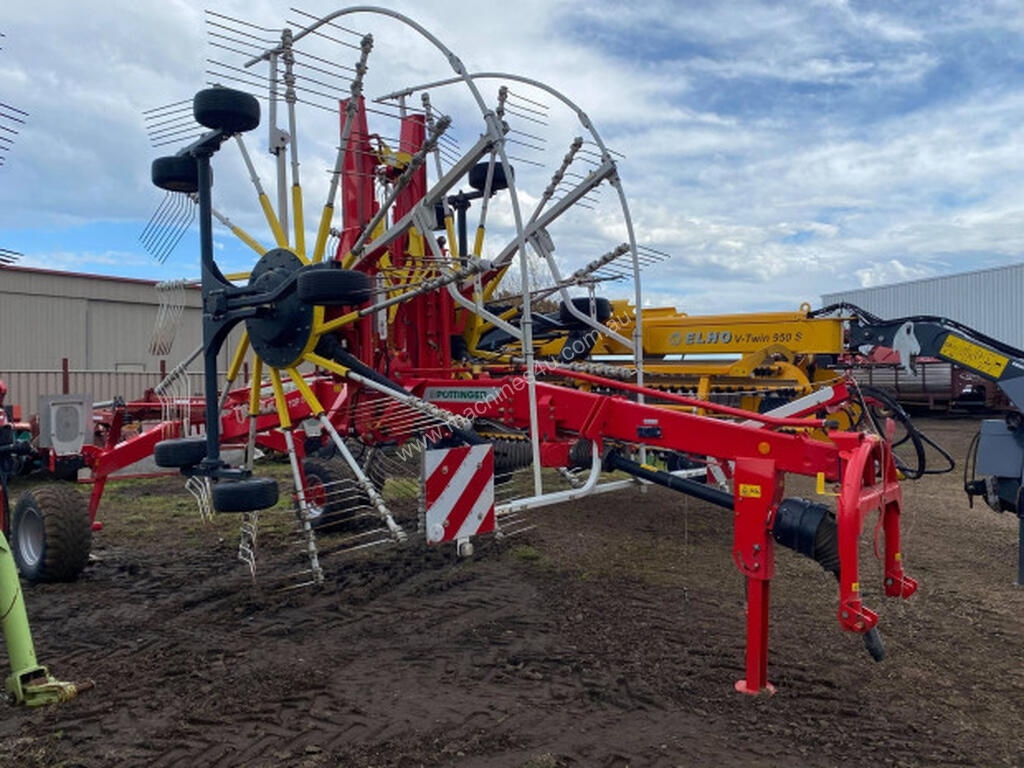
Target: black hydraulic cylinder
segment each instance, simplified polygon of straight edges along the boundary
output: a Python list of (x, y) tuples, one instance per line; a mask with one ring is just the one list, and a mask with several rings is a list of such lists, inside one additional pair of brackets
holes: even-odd
[(698, 498), (724, 508), (731, 510), (735, 508), (733, 495), (726, 492), (689, 479), (683, 478), (661, 470), (629, 460), (617, 452), (612, 451), (605, 459), (605, 469), (616, 469), (639, 478)]

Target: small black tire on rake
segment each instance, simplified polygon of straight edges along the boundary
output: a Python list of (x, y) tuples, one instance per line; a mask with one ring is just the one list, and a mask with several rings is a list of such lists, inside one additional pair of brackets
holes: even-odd
[(251, 478), (237, 481), (221, 482), (213, 487), (212, 498), (214, 509), (219, 512), (246, 512), (264, 509), (274, 506), (279, 498), (277, 482), (271, 478)]
[[(595, 298), (596, 317), (599, 323), (605, 323), (612, 317), (613, 309), (610, 301), (605, 298)], [(584, 324), (571, 313), (568, 306), (565, 302), (561, 302), (559, 308), (559, 320), (563, 325), (571, 327), (578, 327)], [(572, 305), (583, 314), (590, 315), (590, 297), (577, 297), (571, 299)]]
[(231, 134), (247, 132), (257, 127), (260, 121), (260, 105), (256, 98), (244, 92), (226, 88), (209, 88), (197, 92), (193, 99), (193, 113), (196, 121), (205, 127)]
[(364, 273), (356, 270), (340, 269), (307, 269), (300, 273), (297, 282), (297, 288), (299, 299), (307, 305), (344, 306), (361, 304), (369, 300), (372, 294), (372, 282), (370, 277)]
[(181, 468), (194, 466), (198, 464), (206, 457), (207, 452), (206, 437), (201, 437), (164, 440), (157, 443), (154, 448), (154, 459), (157, 466), (164, 468)]
[(155, 159), (152, 163), (151, 170), (151, 177), (154, 185), (166, 191), (193, 194), (197, 192), (199, 188), (197, 163), (191, 155), (173, 155)]

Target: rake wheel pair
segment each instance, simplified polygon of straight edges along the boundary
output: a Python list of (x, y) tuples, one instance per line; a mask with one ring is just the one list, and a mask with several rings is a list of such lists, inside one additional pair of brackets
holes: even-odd
[[(249, 131), (258, 126), (260, 119), (260, 103), (249, 94), (227, 88), (210, 88), (198, 92), (193, 99), (193, 113), (197, 122), (212, 130), (219, 130), (228, 135)], [(194, 194), (199, 190), (198, 169), (194, 158), (187, 154), (159, 158), (153, 162), (151, 170), (152, 180), (157, 187), (170, 191)]]

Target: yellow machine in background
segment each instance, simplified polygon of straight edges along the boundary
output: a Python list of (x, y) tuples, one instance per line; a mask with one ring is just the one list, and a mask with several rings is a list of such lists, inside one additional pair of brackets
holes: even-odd
[[(810, 305), (804, 303), (797, 312), (784, 312), (691, 316), (671, 308), (642, 309), (641, 333), (646, 384), (651, 387), (694, 394), (699, 398), (728, 399), (749, 410), (763, 409), (766, 404), (806, 394), (817, 385), (836, 380), (840, 375), (830, 368), (836, 357), (848, 351), (844, 343), (844, 317), (812, 317)], [(632, 350), (609, 336), (590, 330), (593, 340), (588, 359), (634, 368)], [(626, 301), (613, 301), (606, 326), (623, 337), (634, 336), (637, 309)], [(573, 343), (573, 336), (564, 334), (540, 342), (535, 350), (539, 356), (559, 357), (566, 345)]]

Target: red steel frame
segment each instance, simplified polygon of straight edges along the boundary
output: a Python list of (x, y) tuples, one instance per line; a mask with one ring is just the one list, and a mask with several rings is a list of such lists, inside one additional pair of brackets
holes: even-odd
[[(538, 382), (537, 397), (545, 443), (551, 447), (571, 435), (600, 443), (612, 440), (705, 455), (735, 462), (734, 489), (735, 512), (733, 558), (748, 584), (746, 676), (735, 684), (738, 691), (751, 694), (774, 690), (767, 679), (770, 582), (774, 575), (774, 540), (771, 535), (774, 516), (783, 493), (785, 473), (818, 476), (840, 483), (837, 514), (841, 566), (839, 617), (843, 629), (865, 633), (877, 624), (877, 614), (862, 605), (859, 589), (858, 542), (865, 517), (873, 511), (881, 515), (885, 534), (884, 594), (908, 599), (917, 589), (917, 582), (903, 574), (899, 522), (902, 498), (898, 473), (886, 442), (864, 433), (828, 431), (828, 442), (803, 434), (784, 433), (634, 402), (620, 396), (601, 395)], [(420, 381), (413, 389), (423, 394), (430, 387), (504, 387), (503, 394), (474, 405), (473, 414), (522, 429), (530, 426), (526, 388), (507, 387), (507, 381), (479, 379), (462, 383), (446, 379)], [(823, 427), (822, 420), (778, 419), (741, 411), (737, 412), (769, 426)], [(720, 413), (733, 413), (734, 409), (646, 389), (647, 398), (683, 402)], [(566, 376), (634, 393), (644, 388), (585, 374), (565, 371)], [(464, 413), (465, 407), (437, 401), (439, 405)], [(567, 452), (548, 451), (543, 456), (567, 456)], [(651, 426), (660, 427), (660, 436), (651, 437)]]

